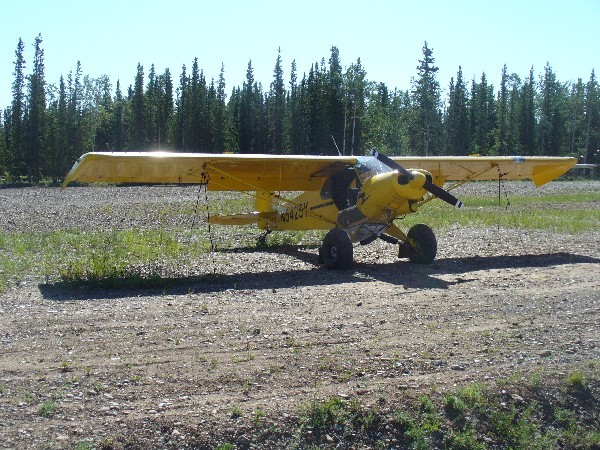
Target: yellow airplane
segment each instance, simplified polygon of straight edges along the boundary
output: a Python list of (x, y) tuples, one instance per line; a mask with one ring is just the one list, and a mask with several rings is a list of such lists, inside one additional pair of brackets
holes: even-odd
[[(406, 257), (415, 263), (430, 264), (437, 254), (437, 240), (431, 228), (423, 224), (414, 225), (406, 234), (395, 225), (394, 220), (413, 213), (430, 200), (436, 197), (458, 208), (463, 205), (449, 190), (470, 180), (529, 179), (539, 186), (556, 178), (568, 171), (576, 162), (576, 158), (554, 157), (389, 157), (375, 151), (370, 156), (312, 156), (213, 154), (158, 152), (92, 152), (82, 155), (72, 168), (63, 183), (63, 188), (74, 182), (201, 184), (213, 191), (249, 191), (255, 198), (255, 211), (244, 214), (211, 216), (208, 222), (223, 225), (240, 225), (255, 224), (267, 234), (279, 230), (329, 230), (324, 238), (319, 253), (320, 262), (330, 269), (347, 269), (353, 264), (353, 243), (368, 244), (378, 239), (399, 245), (399, 257)], [(281, 192), (304, 192), (290, 199), (282, 197)], [(442, 188), (447, 181), (456, 182), (448, 189)]]

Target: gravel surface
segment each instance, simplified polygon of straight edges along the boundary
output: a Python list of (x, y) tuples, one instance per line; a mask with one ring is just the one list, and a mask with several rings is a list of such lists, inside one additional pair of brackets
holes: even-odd
[[(273, 448), (292, 441), (310, 443), (310, 436), (296, 431), (302, 404), (336, 395), (391, 411), (406, 399), (424, 392), (443, 392), (472, 381), (493, 382), (533, 372), (560, 375), (599, 357), (600, 229), (580, 235), (510, 229), (453, 227), (439, 232), (439, 258), (430, 266), (417, 266), (396, 258), (394, 247), (381, 242), (355, 249), (356, 267), (347, 271), (328, 271), (316, 265), (317, 249), (313, 246), (286, 246), (256, 250), (243, 245), (259, 234), (254, 230), (232, 229), (238, 245), (195, 261), (195, 269), (180, 267), (181, 273), (218, 273), (201, 281), (183, 278), (169, 289), (105, 290), (70, 287), (29, 277), (0, 295), (0, 448), (74, 448), (78, 443), (93, 442), (98, 447), (111, 448), (211, 448), (228, 441), (240, 448)], [(0, 228), (3, 232), (148, 228), (176, 230), (197, 225), (204, 214), (204, 195), (195, 187), (76, 187), (62, 191), (50, 188), (0, 189)], [(538, 190), (525, 183), (505, 183), (509, 195), (532, 196), (600, 191), (599, 182), (554, 182)], [(494, 183), (473, 183), (456, 191), (463, 196), (498, 192)], [(50, 402), (54, 408), (50, 415), (39, 413)], [(208, 193), (213, 204), (224, 194)]]

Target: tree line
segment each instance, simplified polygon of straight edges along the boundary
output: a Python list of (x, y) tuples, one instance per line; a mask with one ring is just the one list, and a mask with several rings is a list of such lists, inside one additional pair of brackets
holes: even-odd
[(577, 156), (581, 162), (600, 163), (600, 93), (593, 69), (588, 81), (561, 82), (548, 63), (537, 77), (532, 68), (525, 78), (510, 72), (505, 64), (502, 70), (500, 85), (496, 90), (484, 72), (479, 79), (465, 80), (460, 65), (443, 96), (432, 50), (425, 41), (409, 90), (391, 89), (383, 83), (369, 80), (360, 59), (344, 68), (337, 46), (332, 47), (328, 60), (322, 58), (301, 75), (293, 60), (286, 85), (280, 50), (276, 58), (272, 80), (268, 88), (255, 80), (252, 62), (248, 63), (245, 81), (227, 95), (223, 65), (217, 79), (207, 80), (196, 57), (189, 70), (184, 64), (176, 82), (169, 69), (158, 75), (153, 64), (147, 72), (139, 62), (133, 83), (125, 89), (118, 80), (114, 89), (108, 76), (93, 78), (84, 74), (80, 63), (55, 85), (45, 81), (42, 35), (35, 37), (32, 72), (25, 75), (24, 42), (19, 39), (15, 55), (11, 104), (2, 111), (0, 122), (0, 178), (10, 182), (24, 179), (32, 185), (44, 179), (59, 182), (77, 158), (86, 151), (166, 150), (196, 152), (223, 152), (287, 154), (360, 155), (373, 149), (396, 155), (560, 155)]

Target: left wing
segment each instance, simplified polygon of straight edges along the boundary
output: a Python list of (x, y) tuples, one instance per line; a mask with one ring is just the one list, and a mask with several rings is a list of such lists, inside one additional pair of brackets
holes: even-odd
[(300, 191), (319, 190), (329, 176), (346, 167), (352, 166), (356, 161), (356, 157), (264, 155), (214, 154), (161, 152), (91, 152), (81, 156), (72, 168), (63, 183), (63, 188), (72, 182), (152, 183), (173, 184), (207, 184), (210, 191)]

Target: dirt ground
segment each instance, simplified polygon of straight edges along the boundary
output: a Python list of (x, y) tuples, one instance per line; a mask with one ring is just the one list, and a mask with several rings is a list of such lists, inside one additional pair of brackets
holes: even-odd
[[(393, 247), (383, 242), (355, 249), (355, 268), (347, 271), (328, 271), (317, 265), (317, 247), (286, 246), (256, 250), (243, 246), (222, 251), (195, 262), (197, 272), (220, 274), (203, 280), (184, 278), (166, 290), (105, 290), (71, 287), (30, 275), (0, 295), (0, 448), (74, 448), (88, 442), (100, 447), (143, 447), (144, 442), (177, 449), (193, 444), (207, 449), (228, 441), (240, 448), (268, 448), (256, 430), (258, 421), (278, 428), (280, 442), (304, 439), (286, 425), (295, 424), (302, 407), (313, 400), (337, 396), (392, 410), (407, 397), (434, 391), (442, 392), (473, 381), (491, 382), (533, 372), (561, 375), (600, 356), (600, 223), (598, 230), (580, 235), (503, 228), (451, 228), (438, 232), (439, 256), (431, 266), (418, 266), (397, 258)], [(79, 228), (177, 227), (156, 218), (166, 208), (183, 210), (196, 202), (197, 189), (160, 187), (69, 188), (64, 192), (52, 188), (0, 190), (0, 225), (5, 232)], [(566, 192), (600, 191), (600, 183), (564, 182), (548, 188)], [(467, 189), (495, 189), (483, 183)], [(44, 405), (53, 409), (42, 415)]]

